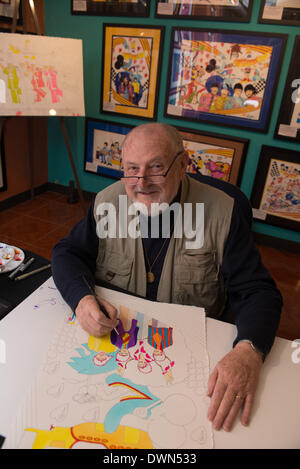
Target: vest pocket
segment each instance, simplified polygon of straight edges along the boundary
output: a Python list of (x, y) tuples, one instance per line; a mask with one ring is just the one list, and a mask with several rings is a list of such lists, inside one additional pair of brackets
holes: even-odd
[(223, 279), (218, 266), (215, 260), (216, 254), (214, 251), (199, 253), (183, 253), (182, 264), (176, 264), (175, 271), (175, 286), (174, 290), (175, 298), (175, 302), (183, 304), (199, 306), (205, 308), (207, 316), (217, 317), (223, 309), (225, 301), (225, 293)]
[(96, 277), (101, 281), (107, 282), (122, 289), (128, 289), (128, 287), (131, 276), (133, 261), (125, 258), (121, 259), (119, 254), (109, 251), (104, 253), (104, 258), (100, 259), (102, 260), (97, 259), (97, 264)]

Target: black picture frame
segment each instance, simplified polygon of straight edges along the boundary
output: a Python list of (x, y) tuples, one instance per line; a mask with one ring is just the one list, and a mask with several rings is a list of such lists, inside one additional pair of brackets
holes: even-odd
[(274, 134), (274, 138), (284, 140), (300, 143), (300, 35), (295, 37), (295, 39), (290, 64), (284, 90)]
[(177, 0), (177, 2), (171, 2), (168, 0), (156, 0), (156, 5), (155, 16), (159, 18), (172, 18), (190, 20), (204, 20), (219, 21), (242, 22), (249, 22), (251, 17), (253, 2), (253, 0), (235, 0), (237, 4), (235, 5), (214, 5), (214, 1), (207, 1), (207, 5), (202, 4), (198, 4), (197, 0), (187, 2), (184, 0)]
[(251, 196), (251, 201), (253, 209), (253, 218), (263, 223), (269, 224), (296, 231), (300, 231), (300, 197), (299, 193), (300, 181), (300, 153), (296, 151), (264, 145), (262, 146)]
[(76, 0), (71, 0), (71, 14), (74, 15), (99, 16), (117, 16), (140, 17), (148, 17), (150, 10), (150, 0), (139, 0), (136, 2), (124, 1), (120, 2), (117, 0), (98, 2), (94, 0), (84, 0), (84, 2)]
[(300, 5), (298, 1), (295, 7), (296, 0), (294, 2), (281, 0), (262, 0), (261, 2), (258, 20), (259, 23), (266, 24), (276, 24), (294, 26), (300, 25)]
[[(179, 119), (203, 122), (263, 132), (267, 132), (287, 38), (287, 34), (266, 33), (242, 31), (228, 31), (216, 29), (202, 29), (183, 27), (172, 27), (168, 74), (168, 80), (164, 116)], [(243, 97), (238, 98), (240, 104), (228, 109), (220, 109), (212, 110), (211, 104), (216, 97), (220, 97), (226, 87), (230, 97), (234, 97), (235, 88), (241, 86)], [(211, 90), (213, 87), (217, 90), (212, 98)], [(190, 99), (193, 94), (196, 99), (195, 103)]]
[[(114, 179), (119, 179), (121, 166), (119, 165), (121, 154), (120, 148), (124, 139), (134, 126), (126, 124), (104, 121), (104, 120), (87, 117), (85, 120), (85, 147), (84, 170), (86, 172)], [(104, 152), (102, 151), (105, 143), (106, 143)], [(114, 149), (111, 149), (112, 145), (114, 145)], [(117, 154), (115, 159), (113, 154)], [(118, 143), (118, 148), (116, 147), (116, 143)]]

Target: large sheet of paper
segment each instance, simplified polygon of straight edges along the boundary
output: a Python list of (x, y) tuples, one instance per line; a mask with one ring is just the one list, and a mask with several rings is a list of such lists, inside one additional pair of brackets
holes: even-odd
[(68, 116), (85, 116), (84, 102), (83, 73), (82, 40), (65, 38), (5, 33), (0, 33), (0, 115), (5, 116), (11, 115), (18, 116), (47, 116), (51, 115)]
[[(62, 319), (50, 344), (42, 367), (19, 413), (6, 442), (6, 448), (129, 448), (136, 449), (187, 448), (200, 449), (213, 447), (213, 442), (211, 425), (206, 416), (209, 402), (206, 393), (209, 368), (206, 341), (205, 315), (203, 310), (195, 307), (184, 307), (184, 315), (182, 306), (153, 303), (153, 311), (143, 312), (143, 300), (137, 299), (131, 303), (131, 310), (124, 304), (114, 304), (118, 308), (120, 320), (117, 328), (119, 335), (114, 332), (103, 338), (94, 338), (82, 330), (76, 319), (71, 320), (71, 313), (56, 289), (40, 288), (38, 302), (30, 307), (51, 315), (51, 310), (59, 308), (63, 311)], [(113, 294), (108, 299), (112, 302)]]

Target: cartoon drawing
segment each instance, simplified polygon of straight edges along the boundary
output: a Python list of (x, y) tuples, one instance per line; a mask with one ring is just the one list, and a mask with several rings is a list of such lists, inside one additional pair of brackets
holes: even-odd
[(152, 412), (153, 407), (161, 404), (162, 401), (157, 397), (153, 395), (147, 386), (133, 384), (130, 380), (124, 378), (120, 378), (119, 375), (113, 374), (107, 377), (106, 381), (109, 386), (121, 386), (126, 388), (131, 394), (120, 399), (120, 402), (113, 406), (106, 415), (104, 423), (104, 429), (109, 433), (115, 432), (123, 416), (133, 413), (137, 407), (143, 407), (147, 409), (146, 418), (149, 418)]
[(189, 141), (184, 141), (184, 147), (189, 156), (189, 161), (187, 169), (187, 173), (200, 174), (211, 176), (225, 181), (229, 181), (232, 166), (232, 162), (234, 155), (234, 149), (216, 146)]
[(138, 107), (143, 108), (147, 108), (148, 104), (148, 100), (150, 69), (150, 53), (152, 45), (152, 39), (150, 38), (119, 36), (113, 36), (112, 53), (111, 78), (110, 90), (112, 102), (122, 105)]
[[(30, 395), (27, 409), (34, 409), (37, 413), (28, 412), (27, 421), (19, 446), (21, 448), (74, 448), (81, 443), (98, 445), (103, 448), (150, 449), (156, 447), (188, 448), (192, 446), (196, 448), (211, 447), (211, 440), (209, 436), (210, 423), (206, 419), (206, 408), (201, 401), (205, 396), (203, 363), (193, 351), (196, 339), (184, 336), (172, 326), (120, 305), (119, 314), (118, 335), (113, 331), (105, 337), (97, 338), (86, 334), (81, 328), (76, 318), (72, 324), (68, 320), (69, 312), (51, 342), (45, 364)], [(50, 311), (53, 307), (46, 290), (40, 301), (39, 306)], [(59, 295), (51, 297), (59, 307)], [(189, 366), (193, 361), (194, 367)]]
[(272, 54), (272, 47), (245, 43), (227, 43), (220, 40), (206, 41), (198, 34), (194, 33), (185, 34), (178, 31), (175, 34), (173, 56), (173, 61), (177, 62), (179, 69), (176, 75), (172, 73), (172, 80), (169, 92), (169, 104), (181, 109), (181, 116), (185, 115), (184, 111), (194, 111), (195, 115), (199, 112), (226, 115), (231, 115), (256, 120), (260, 119), (260, 109), (264, 95), (268, 71)]
[(300, 219), (300, 164), (294, 163), (288, 163), (285, 161), (271, 159), (270, 164), (260, 205), (260, 209), (265, 211), (271, 215), (278, 216), (289, 219), (298, 220)]
[(59, 427), (53, 427), (49, 430), (43, 430), (32, 428), (26, 428), (26, 431), (32, 432), (36, 432), (36, 437), (32, 449), (58, 448), (71, 449), (76, 443), (84, 441), (92, 444), (96, 444), (100, 445), (104, 448), (111, 449), (149, 449), (153, 448), (152, 443), (146, 432), (125, 426), (119, 426), (114, 433), (107, 433), (104, 429), (104, 423), (98, 423), (88, 422), (76, 425), (69, 428)]
[[(114, 358), (117, 352), (115, 352), (108, 354), (103, 351), (97, 353), (90, 351), (87, 344), (83, 344), (81, 348), (76, 349), (81, 357), (71, 357), (72, 362), (68, 362), (69, 365), (80, 374), (94, 374), (105, 373), (117, 369), (118, 365), (116, 361), (111, 358)], [(86, 349), (88, 353), (84, 353)]]

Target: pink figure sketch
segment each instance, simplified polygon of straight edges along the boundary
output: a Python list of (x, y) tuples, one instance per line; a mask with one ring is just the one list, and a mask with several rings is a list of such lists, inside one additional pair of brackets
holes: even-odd
[(33, 67), (31, 83), (36, 94), (35, 102), (40, 102), (46, 97), (47, 93), (45, 90), (46, 86), (48, 88), (51, 94), (51, 99), (53, 104), (60, 102), (60, 97), (63, 97), (63, 93), (61, 89), (57, 86), (57, 72), (50, 66), (43, 69), (40, 67)]
[(55, 103), (59, 102), (59, 96), (62, 98), (63, 94), (62, 90), (58, 88), (57, 81), (57, 74), (55, 70), (51, 67), (49, 67), (47, 72), (45, 69), (44, 74), (46, 78), (46, 84), (48, 87), (51, 93), (52, 98), (52, 102)]

